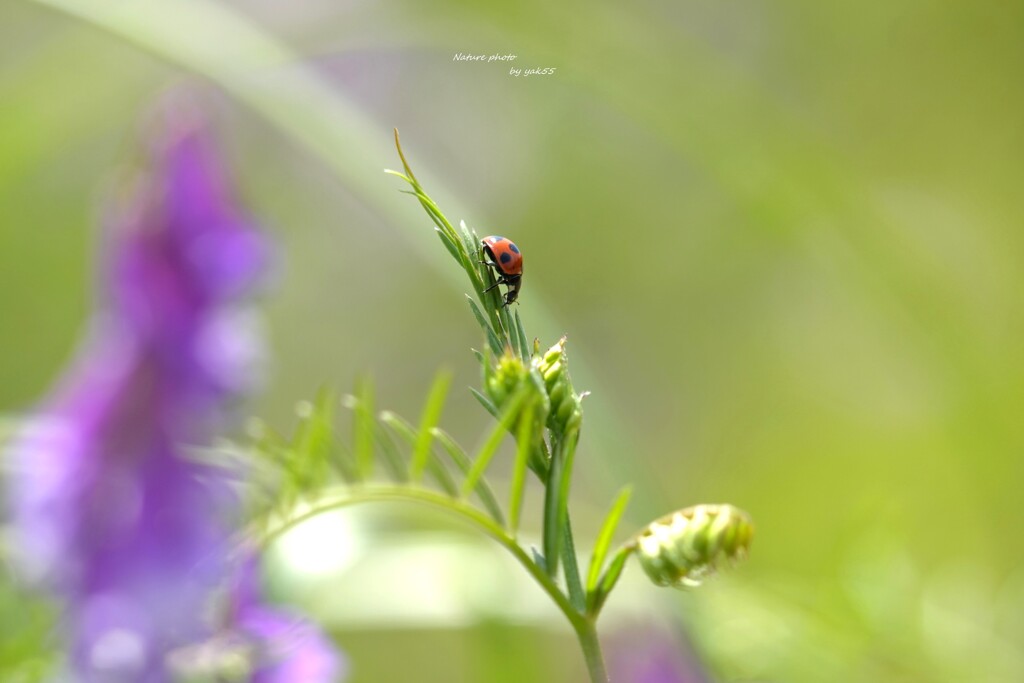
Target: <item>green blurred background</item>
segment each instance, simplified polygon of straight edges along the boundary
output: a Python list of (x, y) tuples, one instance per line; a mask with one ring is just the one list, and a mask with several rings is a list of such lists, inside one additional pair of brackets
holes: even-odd
[[(576, 387), (591, 389), (573, 502), (581, 538), (590, 540), (615, 489), (631, 480), (636, 488), (625, 529), (689, 503), (729, 501), (750, 511), (758, 526), (753, 555), (745, 565), (695, 592), (676, 594), (648, 585), (632, 566), (601, 627), (609, 644), (652, 621), (684, 621), (697, 659), (716, 681), (1024, 681), (1024, 463), (1024, 224), (1020, 190), (1024, 174), (1024, 3), (650, 1), (638, 3), (327, 2), (323, 0), (155, 3), (4, 0), (0, 14), (0, 412), (17, 415), (44, 394), (75, 346), (91, 305), (100, 196), (105, 179), (131, 156), (140, 115), (166, 87), (195, 72), (217, 84), (205, 96), (246, 200), (280, 244), (280, 267), (264, 300), (273, 360), (265, 391), (248, 410), (285, 429), (293, 422), (293, 406), (325, 383), (347, 389), (363, 373), (378, 381), (378, 404), (414, 417), (438, 367), (453, 369), (457, 388), (479, 381), (469, 347), (481, 345), (455, 272), (421, 211), (382, 168), (399, 166), (389, 135), (398, 126), (413, 168), (450, 218), (515, 239), (526, 255), (520, 311), (529, 332), (548, 344), (568, 334)], [(583, 665), (568, 629), (527, 583), (508, 593), (516, 568), (489, 546), (437, 523), (414, 535), (398, 511), (335, 520), (355, 540), (316, 567), (307, 547), (279, 553), (275, 583), (282, 598), (310, 605), (336, 635), (354, 665), (353, 681), (580, 680)], [(466, 391), (454, 391), (442, 423), (468, 445), (477, 441), (490, 422)], [(458, 53), (518, 55), (514, 62), (455, 62)], [(0, 647), (0, 660), (26, 648), (23, 634)], [(510, 76), (512, 68), (556, 68), (552, 75)], [(0, 594), (0, 606), (20, 599), (9, 587)]]

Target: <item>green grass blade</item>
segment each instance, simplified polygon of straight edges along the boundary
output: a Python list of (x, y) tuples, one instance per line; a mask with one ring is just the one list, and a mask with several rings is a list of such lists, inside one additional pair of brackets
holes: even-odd
[(602, 569), (612, 542), (615, 532), (631, 496), (632, 487), (626, 485), (619, 493), (603, 523), (593, 549), (586, 585), (588, 597), (596, 588), (600, 579)]
[(520, 408), (527, 395), (526, 388), (517, 391), (508, 402), (493, 430), (474, 460), (472, 468), (465, 478), (461, 487), (461, 492), (464, 497), (469, 495), (475, 488), (478, 481), (483, 475), (490, 461), (513, 422), (520, 414)]
[(410, 465), (410, 475), (414, 482), (420, 481), (422, 474), (428, 463), (433, 435), (431, 430), (438, 424), (453, 374), (447, 371), (442, 371), (437, 374), (424, 407)]
[(531, 453), (534, 447), (534, 432), (537, 427), (535, 419), (536, 401), (532, 401), (524, 410), (516, 437), (517, 449), (510, 489), (509, 508), (509, 524), (508, 529), (511, 536), (516, 537), (520, 520), (520, 516), (525, 492), (526, 474)]

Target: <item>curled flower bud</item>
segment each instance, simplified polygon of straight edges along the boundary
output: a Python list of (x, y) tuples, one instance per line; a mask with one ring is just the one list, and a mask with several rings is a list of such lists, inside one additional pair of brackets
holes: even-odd
[(735, 507), (726, 505), (697, 505), (671, 514), (653, 522), (636, 537), (638, 559), (646, 574), (657, 585), (678, 587), (699, 585), (706, 576), (714, 573), (722, 556), (730, 560), (742, 559), (748, 551), (753, 535), (753, 525), (747, 513)]
[(574, 392), (568, 370), (568, 360), (565, 351), (566, 337), (562, 338), (541, 356), (534, 356), (533, 365), (543, 379), (551, 405), (551, 409), (548, 415), (547, 426), (556, 432), (565, 433), (578, 430), (582, 422), (581, 397)]

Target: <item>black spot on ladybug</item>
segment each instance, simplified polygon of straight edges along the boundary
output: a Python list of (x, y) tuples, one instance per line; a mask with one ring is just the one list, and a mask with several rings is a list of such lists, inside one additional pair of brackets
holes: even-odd
[(510, 242), (509, 247), (512, 251), (518, 254), (520, 251), (517, 246), (513, 243)]
[(506, 264), (511, 261), (513, 257), (507, 252), (503, 252), (499, 258), (501, 263)]

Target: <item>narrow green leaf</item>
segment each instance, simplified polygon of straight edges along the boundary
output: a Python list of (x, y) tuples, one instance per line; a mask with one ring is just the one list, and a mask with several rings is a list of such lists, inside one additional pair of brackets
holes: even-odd
[(373, 449), (374, 435), (374, 415), (373, 411), (374, 395), (372, 382), (364, 378), (357, 385), (355, 395), (350, 403), (353, 413), (353, 451), (356, 462), (356, 466), (360, 479), (365, 480), (372, 475), (374, 455)]
[(534, 432), (537, 426), (535, 419), (536, 401), (532, 401), (524, 410), (516, 436), (517, 450), (510, 490), (509, 509), (509, 524), (508, 529), (511, 536), (516, 538), (520, 519), (520, 515), (525, 492), (526, 473), (530, 455), (534, 447)]
[[(512, 326), (512, 319), (509, 311), (509, 307), (503, 305), (499, 305), (497, 309), (504, 339), (503, 346), (508, 346), (514, 349), (518, 344), (518, 337), (513, 343), (513, 338), (514, 332)], [(499, 295), (499, 303), (503, 304), (504, 298)]]
[(570, 519), (566, 508), (562, 529), (561, 542), (561, 551), (565, 580), (569, 599), (578, 612), (583, 613), (587, 605), (586, 594), (581, 579)]
[(360, 480), (357, 472), (352, 454), (342, 441), (336, 439), (334, 442), (333, 456), (329, 463), (345, 483), (350, 484)]
[(562, 531), (568, 523), (568, 500), (572, 469), (578, 437), (578, 433), (568, 435), (553, 445), (553, 456), (546, 483), (544, 517), (544, 531), (545, 553), (549, 560), (550, 575), (554, 577), (557, 567), (557, 560), (563, 544)]
[(496, 327), (500, 327), (500, 314), (496, 312), (501, 309), (503, 302), (503, 296), (500, 287), (491, 287), (497, 282), (493, 274), (488, 271), (482, 279), (483, 289), (491, 289), (488, 293), (482, 294), (481, 301), (493, 316), (494, 324)]
[(326, 484), (329, 476), (331, 456), (334, 439), (333, 431), (335, 394), (328, 389), (324, 388), (318, 391), (313, 402), (303, 401), (295, 408), (300, 418), (290, 443), (286, 443), (279, 462), (285, 474), (283, 485), (292, 494), (299, 495)]
[(520, 414), (520, 408), (527, 395), (526, 389), (522, 387), (509, 400), (493, 430), (474, 460), (472, 468), (463, 481), (461, 492), (464, 497), (474, 490), (478, 481), (482, 476), (506, 433), (514, 421)]
[(429, 196), (421, 190), (417, 192), (417, 197), (425, 210), (440, 231), (448, 237), (456, 247), (459, 256), (458, 260), (464, 267), (468, 260), (464, 247), (461, 243), (458, 235), (440, 209)]
[(629, 486), (625, 486), (619, 493), (603, 523), (593, 549), (586, 585), (588, 595), (594, 591), (598, 584), (603, 566), (617, 527), (629, 501), (633, 489)]
[[(519, 342), (520, 340), (518, 335), (513, 328), (508, 328), (508, 333), (506, 336), (510, 343), (509, 345), (512, 351), (513, 355), (520, 358), (524, 357), (521, 351)], [(506, 308), (501, 310), (505, 311), (503, 314), (503, 319), (511, 320)]]
[(419, 185), (418, 181), (412, 171), (407, 161), (401, 146), (399, 132), (397, 128), (394, 128), (393, 130), (396, 149), (402, 162), (408, 182), (416, 187)]
[[(435, 427), (432, 431), (434, 436), (443, 447), (453, 462), (465, 476), (472, 468), (472, 461), (465, 452), (450, 435), (443, 430)], [(499, 525), (505, 526), (504, 516), (489, 484), (485, 478), (481, 478), (478, 482), (475, 490), (484, 506)]]
[(410, 465), (410, 472), (412, 480), (416, 482), (420, 481), (422, 474), (428, 463), (431, 443), (433, 436), (431, 430), (438, 424), (452, 377), (450, 372), (442, 370), (437, 375), (432, 386), (424, 407)]
[(518, 309), (515, 313), (515, 334), (518, 336), (521, 355), (524, 360), (529, 359), (532, 355), (531, 349), (520, 318)]
[(498, 418), (499, 416), (499, 412), (496, 406), (485, 396), (481, 392), (470, 386), (470, 390), (472, 394), (493, 417)]
[(433, 477), (440, 487), (450, 496), (454, 498), (460, 495), (459, 487), (455, 479), (441, 460), (433, 453), (427, 465), (427, 470)]
[(466, 249), (468, 254), (477, 256), (477, 260), (480, 260), (479, 255), (481, 251), (480, 243), (475, 234), (469, 229), (464, 220), (462, 220), (459, 225)]
[(482, 365), (486, 363), (486, 361), (483, 353), (476, 349), (470, 349), (476, 358)]
[(434, 223), (439, 233), (446, 239), (446, 246), (459, 263), (467, 270), (472, 267), (469, 256), (463, 244), (462, 239), (437, 205), (424, 190), (415, 177), (407, 163), (400, 145), (396, 139), (396, 146), (406, 171), (405, 175), (393, 171), (385, 170), (385, 172), (400, 177), (412, 186), (413, 191), (402, 191), (416, 196), (425, 211)]
[(530, 546), (530, 552), (531, 556), (535, 564), (539, 567), (547, 574), (547, 563), (543, 555), (538, 551), (536, 547)]
[(334, 408), (337, 399), (335, 392), (322, 387), (312, 405), (307, 404), (308, 411), (299, 424), (292, 445), (293, 453), (296, 459), (298, 482), (303, 488), (313, 488), (325, 483), (333, 440), (333, 430)]
[(435, 230), (445, 247), (456, 261), (460, 263), (463, 261), (455, 245), (451, 240), (452, 239), (440, 229), (435, 227)]
[(471, 267), (471, 255), (476, 251), (471, 247), (467, 252), (459, 234), (445, 216), (439, 207), (417, 182), (413, 182), (415, 193), (421, 205), (440, 231), (447, 236), (456, 247), (459, 254), (458, 260), (466, 270)]
[[(578, 432), (566, 437), (563, 442), (564, 446), (564, 457), (558, 477), (558, 504), (557, 511), (559, 524), (564, 527), (567, 523), (568, 517), (568, 504), (575, 453), (578, 442)], [(548, 487), (552, 486), (555, 480), (549, 476)]]
[(629, 556), (635, 550), (635, 546), (626, 546), (620, 548), (613, 557), (595, 590), (588, 593), (588, 614), (597, 615), (602, 608), (608, 596), (620, 577)]
[(489, 344), (492, 350), (497, 356), (501, 356), (504, 351), (504, 346), (480, 310), (475, 300), (467, 295), (467, 299), (474, 316), (487, 336)]
[(413, 446), (417, 440), (417, 435), (415, 430), (410, 423), (406, 422), (402, 417), (390, 411), (382, 411), (379, 416), (382, 423), (390, 428), (410, 446)]
[(374, 434), (377, 442), (380, 446), (380, 450), (384, 457), (384, 462), (388, 469), (392, 479), (397, 482), (402, 483), (408, 482), (410, 477), (406, 463), (398, 446), (384, 428), (385, 420), (388, 411), (384, 411), (378, 417), (379, 422), (374, 425)]
[[(398, 177), (402, 179), (411, 184), (413, 182), (408, 176), (401, 172), (390, 169), (385, 168), (383, 173)], [(402, 191), (405, 192), (410, 192), (408, 191)]]
[[(428, 452), (429, 456), (426, 466), (426, 471), (430, 473), (438, 485), (449, 495), (455, 498), (458, 494), (458, 486), (451, 474), (431, 448)], [(415, 429), (401, 417), (389, 411), (383, 411), (380, 417), (382, 422), (390, 428), (411, 447), (415, 446), (419, 437)]]
[(554, 578), (557, 573), (561, 542), (560, 503), (559, 497), (561, 476), (563, 465), (563, 456), (560, 449), (555, 448), (548, 472), (548, 477), (545, 488), (544, 512), (543, 521), (543, 547), (544, 555), (547, 561), (546, 568), (550, 577)]

